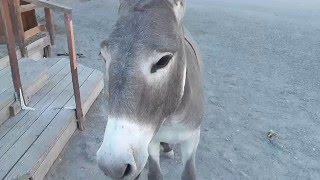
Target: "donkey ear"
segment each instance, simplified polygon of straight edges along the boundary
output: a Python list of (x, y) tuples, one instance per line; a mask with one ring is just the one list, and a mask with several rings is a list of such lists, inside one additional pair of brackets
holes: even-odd
[(171, 1), (173, 5), (173, 9), (179, 24), (182, 22), (185, 12), (185, 0), (169, 0)]
[(100, 48), (100, 53), (103, 58), (103, 59), (106, 63), (110, 61), (111, 58), (110, 55), (108, 48), (109, 45), (107, 40), (102, 41), (100, 44), (100, 46), (101, 50)]

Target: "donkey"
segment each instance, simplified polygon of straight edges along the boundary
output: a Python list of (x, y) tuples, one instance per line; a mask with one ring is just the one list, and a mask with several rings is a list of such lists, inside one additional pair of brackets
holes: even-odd
[(109, 82), (108, 86), (109, 94), (108, 120), (102, 144), (97, 153), (97, 162), (100, 169), (108, 176), (114, 179), (137, 179), (140, 175), (147, 162), (149, 162), (148, 180), (163, 179), (159, 161), (160, 149), (163, 148), (164, 152), (173, 152), (168, 144), (180, 144), (184, 168), (181, 179), (196, 179), (195, 157), (200, 135), (200, 126), (203, 118), (204, 108), (202, 66), (197, 46), (183, 25), (183, 20), (185, 9), (185, 0), (120, 0), (119, 17), (108, 39), (101, 42), (101, 54), (106, 63)]

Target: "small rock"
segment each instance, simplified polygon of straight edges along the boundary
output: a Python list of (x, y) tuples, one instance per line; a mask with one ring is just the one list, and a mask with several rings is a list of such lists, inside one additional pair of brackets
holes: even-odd
[(210, 130), (206, 128), (203, 130), (208, 131)]

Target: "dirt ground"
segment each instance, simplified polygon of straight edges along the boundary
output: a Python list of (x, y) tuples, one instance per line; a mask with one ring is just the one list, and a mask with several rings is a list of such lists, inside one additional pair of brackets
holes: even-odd
[[(187, 11), (185, 19), (186, 26), (200, 45), (205, 67), (205, 81), (206, 115), (202, 128), (201, 140), (198, 149), (196, 162), (200, 179), (320, 179), (320, 20), (320, 2), (315, 0), (300, 1), (296, 0), (187, 0)], [(102, 141), (107, 117), (105, 95), (101, 94), (87, 115), (86, 130), (82, 132), (77, 131), (72, 138), (47, 175), (46, 179), (107, 179), (96, 165), (95, 154)], [(79, 62), (93, 68), (104, 70), (104, 66), (99, 56), (99, 44), (108, 34), (117, 16), (118, 0), (75, 0), (72, 4), (74, 12), (77, 51), (85, 56), (79, 58)], [(165, 178), (170, 180), (178, 179), (182, 168), (179, 152), (174, 160), (162, 159), (162, 167)], [(63, 37), (58, 36), (57, 52), (63, 53), (67, 50), (66, 45), (62, 43)], [(57, 22), (63, 22), (62, 17), (58, 15)], [(62, 34), (61, 24), (58, 24), (58, 31)]]

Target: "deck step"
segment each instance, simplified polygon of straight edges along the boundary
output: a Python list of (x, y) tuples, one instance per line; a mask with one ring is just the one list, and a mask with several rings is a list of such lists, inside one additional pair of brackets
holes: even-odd
[[(36, 41), (30, 43), (26, 46), (29, 57), (35, 60), (42, 59), (44, 54), (44, 47), (50, 45), (50, 40), (48, 36), (43, 36), (45, 37), (39, 36)], [(1, 70), (9, 66), (10, 65), (8, 53), (6, 44), (0, 44), (0, 70)], [(19, 59), (21, 59), (21, 53), (18, 47), (16, 50), (18, 60)]]
[[(30, 59), (23, 59), (19, 61), (20, 73), (22, 85), (24, 92), (24, 97), (27, 105), (29, 103), (32, 96), (47, 83), (48, 78), (47, 65), (46, 66), (47, 61), (36, 62)], [(20, 111), (20, 106), (18, 102), (15, 103), (14, 90), (11, 74), (10, 67), (6, 67), (6, 68), (0, 71), (0, 85), (1, 83), (0, 90), (0, 125), (10, 117), (10, 106), (12, 106), (15, 114)]]
[[(64, 107), (75, 107), (70, 71), (69, 67), (67, 66), (68, 60), (63, 58), (49, 69), (49, 77), (48, 84), (35, 94), (29, 105), (37, 110), (26, 112), (22, 111), (16, 116), (11, 118), (0, 127), (0, 179), (13, 179), (21, 177), (25, 177), (31, 179), (43, 179), (49, 169), (57, 157), (76, 129), (76, 125), (75, 111)], [(80, 65), (78, 67), (81, 97), (84, 114), (86, 114), (94, 101), (103, 88), (104, 84), (102, 72)]]

